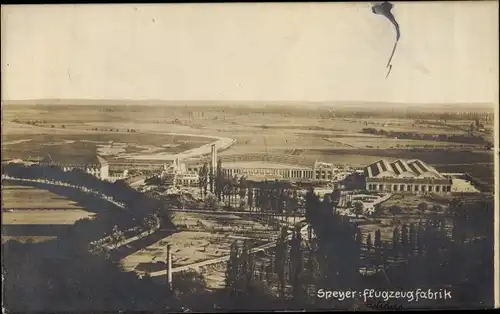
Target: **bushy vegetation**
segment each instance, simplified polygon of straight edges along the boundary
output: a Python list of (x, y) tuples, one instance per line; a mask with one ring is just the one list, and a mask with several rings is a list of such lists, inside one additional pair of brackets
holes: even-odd
[(453, 134), (429, 134), (414, 132), (387, 131), (383, 129), (378, 130), (373, 128), (363, 128), (362, 133), (385, 136), (385, 137), (392, 138), (416, 140), (438, 141), (447, 142), (453, 142), (469, 144), (476, 144), (485, 145), (489, 142), (483, 137), (478, 135), (466, 134), (461, 135)]

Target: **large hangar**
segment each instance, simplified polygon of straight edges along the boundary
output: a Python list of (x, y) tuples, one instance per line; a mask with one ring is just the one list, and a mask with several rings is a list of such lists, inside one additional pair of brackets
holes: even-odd
[(432, 193), (441, 194), (451, 193), (452, 180), (446, 177), (441, 174), (433, 167), (418, 159), (408, 160), (398, 160), (391, 162), (382, 159), (365, 167), (364, 172), (366, 183), (366, 189), (369, 191), (376, 191), (396, 193), (428, 194)]

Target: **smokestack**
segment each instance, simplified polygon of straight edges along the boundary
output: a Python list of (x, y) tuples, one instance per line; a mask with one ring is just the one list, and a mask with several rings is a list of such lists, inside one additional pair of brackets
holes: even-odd
[(167, 246), (167, 287), (170, 292), (172, 289), (172, 257), (171, 246), (169, 243)]
[(217, 153), (215, 144), (212, 144), (211, 147), (211, 160), (212, 168), (215, 169), (216, 169), (217, 165)]

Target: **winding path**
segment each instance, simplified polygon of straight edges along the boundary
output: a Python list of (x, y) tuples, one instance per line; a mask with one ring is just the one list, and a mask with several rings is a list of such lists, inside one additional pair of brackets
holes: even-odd
[(59, 181), (52, 181), (40, 179), (30, 179), (14, 177), (2, 174), (1, 178), (2, 180), (13, 181), (29, 182), (38, 183), (57, 186), (66, 187), (77, 189), (85, 193), (94, 194), (92, 195), (97, 196), (104, 200), (105, 200), (125, 210), (127, 210), (126, 206), (122, 203), (116, 201), (110, 196), (108, 196), (98, 191), (87, 188), (82, 186), (78, 186), (66, 183)]

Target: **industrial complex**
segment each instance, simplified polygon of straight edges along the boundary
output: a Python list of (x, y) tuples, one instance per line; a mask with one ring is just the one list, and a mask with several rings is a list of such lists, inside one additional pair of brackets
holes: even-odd
[[(254, 181), (273, 180), (280, 180), (323, 183), (341, 187), (342, 183), (354, 176), (363, 178), (363, 185), (358, 188), (373, 192), (416, 194), (444, 194), (452, 192), (452, 178), (439, 172), (433, 167), (418, 159), (410, 160), (398, 160), (391, 162), (380, 160), (361, 169), (350, 168), (350, 167), (317, 161), (309, 167), (302, 165), (282, 163), (277, 159), (270, 158), (266, 160), (231, 160), (224, 162), (222, 171), (227, 175), (247, 178)], [(164, 164), (160, 175), (165, 185), (177, 185), (192, 186), (198, 184), (200, 169), (205, 166), (216, 171), (218, 157), (217, 152), (213, 144), (209, 160), (192, 160), (184, 161), (177, 159), (169, 164)]]
[[(205, 167), (215, 175), (217, 169), (217, 164), (219, 160), (223, 162), (221, 171), (228, 176), (244, 177), (249, 180), (257, 181), (272, 180), (284, 180), (292, 182), (308, 182), (328, 185), (330, 187), (343, 189), (347, 186), (351, 186), (350, 190), (354, 189), (374, 192), (413, 194), (417, 195), (426, 194), (444, 194), (458, 192), (453, 183), (461, 180), (451, 174), (443, 174), (423, 161), (418, 159), (389, 161), (383, 159), (361, 168), (357, 168), (318, 161), (309, 166), (305, 163), (292, 158), (293, 156), (267, 154), (263, 156), (255, 155), (233, 155), (219, 156), (216, 146), (212, 143), (210, 154), (194, 159), (177, 158), (170, 162), (152, 165), (149, 171), (144, 171), (144, 162), (140, 168), (135, 169), (133, 164), (125, 168), (121, 165), (110, 172), (110, 163), (112, 167), (114, 162), (109, 162), (100, 155), (95, 155), (94, 159), (85, 164), (68, 164), (55, 161), (50, 158), (44, 158), (38, 162), (47, 165), (56, 165), (67, 171), (78, 169), (103, 180), (114, 181), (127, 178), (129, 171), (139, 171), (147, 176), (160, 177), (163, 185), (170, 186), (198, 186), (200, 178), (200, 170)], [(467, 191), (474, 191), (469, 187)]]

